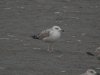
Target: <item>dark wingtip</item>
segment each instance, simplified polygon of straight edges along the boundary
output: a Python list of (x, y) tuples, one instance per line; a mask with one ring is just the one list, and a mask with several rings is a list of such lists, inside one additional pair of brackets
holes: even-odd
[(91, 56), (96, 56), (94, 54), (90, 52), (86, 52), (87, 54)]
[(32, 39), (40, 39), (35, 35), (34, 35), (30, 37), (34, 38)]

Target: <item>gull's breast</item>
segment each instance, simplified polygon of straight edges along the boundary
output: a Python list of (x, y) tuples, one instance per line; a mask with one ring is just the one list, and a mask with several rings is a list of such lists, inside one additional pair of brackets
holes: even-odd
[(46, 42), (54, 42), (60, 38), (61, 34), (60, 32), (56, 31), (55, 32), (51, 32), (49, 36), (49, 37), (44, 38), (43, 40)]
[(61, 34), (60, 32), (56, 31), (51, 34), (51, 38), (55, 40), (60, 38)]

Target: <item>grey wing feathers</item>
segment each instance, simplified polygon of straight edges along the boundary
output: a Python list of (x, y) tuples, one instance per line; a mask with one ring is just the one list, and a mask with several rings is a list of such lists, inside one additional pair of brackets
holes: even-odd
[(40, 40), (46, 37), (49, 37), (50, 33), (50, 31), (48, 30), (44, 30), (46, 31), (42, 31), (42, 32), (38, 34), (38, 36)]

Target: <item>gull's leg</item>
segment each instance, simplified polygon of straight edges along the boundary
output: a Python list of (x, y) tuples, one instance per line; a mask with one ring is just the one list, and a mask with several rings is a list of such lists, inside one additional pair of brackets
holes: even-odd
[(50, 44), (48, 44), (48, 51), (50, 51)]
[(51, 52), (53, 51), (53, 47), (52, 43), (49, 43), (48, 46), (48, 51)]
[(51, 50), (53, 53), (54, 48), (54, 44), (51, 44)]

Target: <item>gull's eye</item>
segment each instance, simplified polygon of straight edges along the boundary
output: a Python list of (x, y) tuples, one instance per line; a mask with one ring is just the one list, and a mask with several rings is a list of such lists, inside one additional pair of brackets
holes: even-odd
[(95, 73), (92, 71), (90, 71), (90, 73)]
[(57, 30), (60, 28), (55, 28)]

